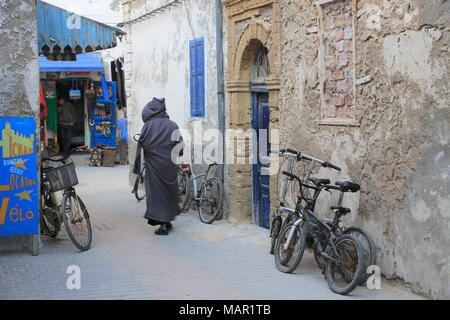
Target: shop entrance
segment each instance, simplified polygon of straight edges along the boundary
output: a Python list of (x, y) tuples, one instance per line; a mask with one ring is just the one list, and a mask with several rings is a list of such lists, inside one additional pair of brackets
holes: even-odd
[[(87, 84), (87, 80), (73, 79), (68, 79), (66, 80), (60, 80), (56, 82), (56, 92), (57, 102), (60, 97), (64, 97), (65, 101), (70, 103), (74, 106), (73, 110), (74, 110), (72, 118), (73, 118), (73, 122), (71, 144), (71, 149), (78, 146), (87, 145), (89, 141), (89, 137), (86, 137), (86, 133), (87, 117), (85, 108), (86, 104), (85, 97), (85, 88)], [(76, 100), (72, 100), (69, 96), (69, 91), (74, 87), (74, 83), (76, 83), (76, 88), (81, 91), (81, 95), (80, 99)], [(58, 141), (62, 141), (61, 130), (58, 130)]]

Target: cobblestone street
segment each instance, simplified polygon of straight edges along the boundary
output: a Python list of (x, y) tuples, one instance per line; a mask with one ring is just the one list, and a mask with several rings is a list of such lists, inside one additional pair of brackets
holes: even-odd
[[(80, 183), (77, 190), (89, 209), (93, 228), (93, 244), (89, 251), (80, 253), (62, 231), (56, 240), (44, 237), (39, 256), (33, 257), (28, 251), (0, 253), (0, 299), (417, 299), (421, 298), (398, 286), (393, 286), (383, 279), (381, 290), (369, 290), (361, 286), (348, 297), (336, 295), (330, 291), (321, 273), (315, 265), (313, 255), (307, 252), (295, 274), (283, 274), (276, 270), (273, 256), (268, 254), (268, 239), (267, 230), (248, 224), (235, 225), (222, 221), (207, 225), (200, 222), (196, 213), (183, 213), (174, 221), (174, 229), (168, 237), (154, 235), (155, 227), (148, 226), (143, 218), (145, 202), (138, 203), (130, 192), (131, 188), (128, 184), (128, 167), (100, 168), (77, 166)], [(78, 265), (81, 269), (81, 290), (70, 290), (66, 288), (67, 268), (71, 265)]]

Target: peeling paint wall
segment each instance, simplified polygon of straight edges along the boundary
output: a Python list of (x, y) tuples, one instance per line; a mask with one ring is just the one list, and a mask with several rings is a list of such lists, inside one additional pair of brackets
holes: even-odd
[[(450, 167), (448, 142), (449, 132), (448, 57), (450, 1), (440, 0), (356, 0), (355, 68), (356, 79), (367, 78), (356, 86), (354, 115), (360, 126), (320, 125), (320, 105), (318, 37), (317, 10), (313, 0), (280, 1), (281, 8), (282, 34), (280, 113), (281, 143), (331, 162), (343, 168), (341, 176), (322, 168), (316, 176), (331, 177), (333, 181), (348, 179), (361, 184), (361, 193), (346, 195), (344, 203), (352, 208), (352, 215), (347, 222), (361, 225), (371, 233), (377, 246), (378, 262), (383, 273), (389, 278), (400, 278), (411, 284), (416, 291), (435, 298), (450, 299), (450, 238), (450, 213), (448, 176)], [(330, 203), (336, 201), (336, 196), (325, 196), (318, 212), (327, 212)]]
[[(24, 0), (19, 2), (6, 0), (0, 0), (0, 116), (37, 116), (39, 111), (39, 72), (38, 55), (37, 32), (37, 21), (36, 0)], [(0, 250), (10, 250), (22, 248), (31, 249), (31, 236), (12, 236), (10, 237), (0, 237)]]
[[(195, 1), (183, 1), (152, 16), (127, 26), (127, 41), (129, 45), (126, 51), (131, 53), (125, 57), (126, 70), (130, 72), (127, 81), (127, 92), (130, 96), (128, 109), (129, 127), (130, 138), (140, 131), (143, 125), (141, 114), (143, 108), (154, 97), (165, 97), (168, 114), (180, 127), (193, 132), (194, 122), (202, 122), (204, 131), (218, 127), (217, 102), (216, 33), (215, 1), (207, 0), (197, 0)], [(190, 76), (189, 41), (203, 36), (205, 43), (205, 120), (198, 119), (194, 120), (190, 118)], [(123, 2), (124, 16), (126, 21), (140, 16), (173, 1), (136, 1)], [(136, 145), (132, 140), (129, 147), (131, 160), (134, 160)], [(129, 179), (134, 179), (132, 174)]]

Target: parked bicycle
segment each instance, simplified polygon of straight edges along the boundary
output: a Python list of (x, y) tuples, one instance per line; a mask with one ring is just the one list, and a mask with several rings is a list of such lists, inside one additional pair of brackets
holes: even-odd
[[(82, 251), (86, 251), (90, 248), (92, 240), (92, 232), (89, 215), (86, 206), (76, 193), (74, 186), (78, 184), (78, 180), (73, 162), (70, 158), (70, 154), (76, 151), (86, 150), (87, 146), (73, 149), (63, 157), (57, 158), (43, 158), (41, 162), (41, 213), (40, 218), (41, 232), (55, 238), (60, 230), (62, 222), (69, 237), (76, 247)], [(62, 190), (62, 202), (58, 204), (56, 193)], [(49, 162), (59, 164), (53, 167), (48, 165)]]
[[(133, 193), (138, 201), (139, 201), (143, 200), (146, 196), (145, 179), (145, 173), (146, 169), (145, 165), (142, 165), (139, 174), (136, 175), (136, 177), (133, 189), (132, 189), (131, 193)], [(137, 143), (139, 148), (139, 140), (140, 134), (136, 134), (133, 138), (133, 140)]]
[[(363, 228), (354, 226), (346, 227), (341, 226), (341, 218), (351, 212), (351, 208), (346, 208), (342, 206), (343, 197), (345, 193), (350, 192), (354, 193), (360, 191), (360, 185), (347, 181), (342, 182), (336, 182), (335, 186), (331, 185), (322, 186), (327, 190), (331, 189), (340, 191), (339, 199), (337, 205), (330, 208), (334, 214), (333, 220), (327, 220), (326, 222), (333, 230), (336, 234), (340, 235), (349, 234), (355, 236), (362, 244), (364, 252), (364, 273), (359, 284), (364, 284), (370, 275), (366, 271), (369, 266), (376, 264), (376, 249), (374, 241), (368, 232)], [(316, 251), (314, 251), (314, 255), (316, 262), (320, 269), (323, 269), (325, 263), (320, 254)], [(319, 241), (323, 241), (323, 239), (319, 239)]]
[[(296, 221), (298, 218), (295, 209), (286, 206), (286, 196), (288, 189), (288, 184), (289, 180), (287, 176), (284, 176), (282, 184), (281, 191), (276, 193), (279, 195), (279, 205), (272, 220), (270, 231), (271, 243), (270, 250), (270, 254), (274, 253), (275, 244), (279, 234), (281, 230), (287, 223)], [(278, 151), (270, 151), (273, 153), (277, 153), (287, 161), (286, 172), (292, 173), (293, 168), (294, 164), (294, 160), (297, 160), (298, 153), (290, 149), (282, 149)], [(279, 171), (277, 176), (280, 176), (281, 171)], [(282, 169), (283, 165), (281, 165), (280, 170)], [(277, 191), (278, 191), (278, 182), (277, 184)], [(278, 177), (278, 181), (281, 179)], [(282, 216), (286, 215), (286, 217)]]
[[(198, 174), (195, 173), (191, 165), (185, 165), (180, 179), (184, 181), (183, 186), (184, 190), (181, 190), (181, 205), (183, 211), (188, 211), (193, 201), (197, 208), (200, 220), (206, 224), (210, 224), (216, 220), (223, 206), (223, 185), (221, 180), (216, 177), (209, 178), (209, 175), (211, 168), (217, 166), (217, 163), (211, 163), (208, 167), (206, 172)], [(193, 191), (191, 188), (191, 179), (192, 181)]]
[[(299, 218), (298, 213), (294, 210), (296, 209), (285, 206), (286, 200), (286, 196), (288, 189), (289, 176), (284, 175), (281, 192), (279, 195), (279, 205), (272, 221), (270, 233), (271, 241), (270, 254), (273, 254), (276, 242), (280, 232), (287, 224), (296, 220)], [(294, 166), (294, 161), (311, 161), (308, 170), (305, 170), (304, 175), (305, 182), (309, 180), (314, 168), (315, 164), (318, 163), (324, 167), (329, 167), (339, 171), (342, 169), (330, 163), (299, 152), (295, 150), (287, 148), (271, 152), (277, 153), (281, 156), (286, 157), (288, 162), (287, 167), (285, 171), (291, 174)], [(287, 216), (283, 219), (283, 214), (287, 214)], [(303, 189), (303, 193), (307, 191)]]
[[(135, 195), (136, 199), (139, 201), (143, 200), (146, 196), (145, 179), (146, 170), (146, 166), (142, 165), (141, 169), (138, 175), (136, 175), (135, 183), (131, 192)], [(183, 170), (189, 166), (187, 165), (177, 165), (177, 171), (178, 183), (179, 193), (181, 197), (186, 191), (186, 181), (189, 182), (189, 175), (186, 180), (184, 176), (186, 170)], [(138, 144), (140, 134), (136, 134), (133, 138)]]
[[(307, 191), (303, 189), (305, 193), (306, 203), (306, 207), (314, 212), (317, 199), (321, 190), (336, 190), (340, 191), (339, 198), (337, 205), (331, 208), (334, 214), (334, 219), (326, 221), (337, 234), (350, 234), (358, 238), (363, 246), (364, 252), (364, 271), (368, 266), (376, 264), (376, 249), (374, 241), (368, 232), (361, 227), (353, 226), (346, 227), (341, 225), (341, 218), (350, 212), (350, 208), (343, 208), (342, 204), (344, 193), (351, 192), (356, 192), (360, 189), (359, 185), (348, 181), (342, 182), (337, 182), (335, 186), (329, 185), (330, 179), (311, 178), (312, 170), (315, 165), (315, 162), (319, 162), (323, 166), (329, 166), (327, 162), (325, 165), (322, 160), (311, 157), (304, 154), (302, 155), (297, 151), (290, 149), (282, 150), (276, 152), (289, 160), (285, 171), (292, 173), (294, 160), (299, 161), (310, 160), (311, 162), (309, 169), (304, 171), (304, 176), (307, 181), (313, 183), (314, 186), (319, 188), (313, 196), (306, 196)], [(289, 176), (283, 175), (283, 183), (280, 198), (280, 203), (272, 222), (271, 233), (271, 246), (270, 253), (273, 254), (276, 242), (280, 232), (286, 225), (298, 219), (299, 215), (294, 209), (284, 206)], [(319, 268), (323, 270), (325, 264), (319, 253), (314, 251), (315, 260)], [(311, 235), (307, 235), (307, 248), (313, 249), (313, 241)], [(360, 284), (364, 284), (370, 275), (365, 273), (361, 280)], [(333, 166), (336, 171), (339, 167)], [(287, 215), (283, 220), (283, 214)]]
[(319, 186), (314, 187), (305, 183), (298, 177), (285, 171), (282, 173), (299, 182), (299, 193), (295, 211), (296, 210), (301, 217), (295, 222), (287, 225), (281, 232), (277, 240), (275, 248), (275, 260), (277, 268), (283, 272), (291, 272), (296, 269), (300, 262), (307, 244), (307, 235), (311, 235), (314, 250), (325, 262), (323, 271), (330, 290), (336, 293), (345, 295), (351, 292), (360, 282), (364, 272), (364, 250), (360, 241), (355, 237), (349, 234), (339, 234), (323, 219), (314, 214), (312, 210), (306, 208), (301, 204), (305, 200), (308, 204), (308, 199), (303, 198), (303, 190), (308, 187), (315, 190), (315, 199), (322, 188), (326, 188), (325, 181), (321, 182), (317, 181)]

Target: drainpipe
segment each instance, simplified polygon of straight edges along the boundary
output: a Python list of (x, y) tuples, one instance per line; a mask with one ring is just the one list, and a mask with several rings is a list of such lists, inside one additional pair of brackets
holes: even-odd
[[(224, 131), (225, 124), (224, 99), (224, 82), (223, 59), (223, 44), (222, 21), (222, 7), (221, 0), (216, 0), (216, 52), (217, 74), (217, 88), (218, 110), (218, 128), (222, 135), (222, 149), (223, 161), (225, 158), (225, 136), (224, 138), (225, 130)], [(224, 177), (224, 165), (219, 163), (217, 175), (222, 181)]]

